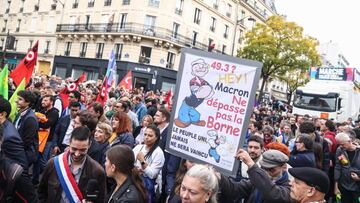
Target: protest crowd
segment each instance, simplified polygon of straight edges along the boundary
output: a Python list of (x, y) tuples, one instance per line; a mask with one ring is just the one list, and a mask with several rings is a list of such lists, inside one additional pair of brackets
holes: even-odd
[[(360, 123), (351, 119), (341, 123), (335, 121), (303, 115), (292, 115), (290, 106), (274, 99), (255, 105), (251, 114), (244, 144), (240, 148), (234, 156), (240, 163), (235, 177), (223, 174), (210, 165), (201, 164), (169, 153), (166, 149), (167, 136), (171, 130), (172, 91), (154, 91), (124, 86), (105, 88), (107, 81), (94, 82), (86, 81), (86, 74), (76, 79), (33, 75), (19, 80), (13, 72), (1, 82), (0, 96), (0, 202), (40, 202), (55, 203), (102, 202), (113, 203), (117, 202), (152, 203), (159, 202), (182, 203), (230, 203), (234, 202), (255, 203), (329, 202), (360, 203)], [(218, 162), (219, 158), (215, 148), (210, 148), (209, 153)], [(202, 121), (196, 120), (196, 124), (203, 125)], [(181, 125), (189, 125), (178, 120)], [(7, 83), (5, 92), (3, 82)], [(191, 106), (186, 106), (191, 113)]]

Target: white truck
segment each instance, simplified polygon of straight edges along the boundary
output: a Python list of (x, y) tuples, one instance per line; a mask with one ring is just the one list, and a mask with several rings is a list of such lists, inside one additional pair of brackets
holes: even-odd
[(312, 68), (311, 75), (311, 80), (305, 86), (299, 87), (296, 91), (293, 107), (293, 114), (303, 115), (308, 114), (308, 115), (326, 119), (333, 119), (337, 122), (343, 122), (350, 118), (357, 120), (360, 113), (360, 94), (358, 86), (359, 73), (356, 69), (342, 68), (322, 68)]

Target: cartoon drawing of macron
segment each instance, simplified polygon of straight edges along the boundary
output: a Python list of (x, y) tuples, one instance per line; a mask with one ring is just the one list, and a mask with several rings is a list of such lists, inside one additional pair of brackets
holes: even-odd
[(192, 74), (194, 77), (190, 80), (189, 84), (191, 93), (190, 96), (185, 97), (179, 110), (177, 119), (175, 119), (175, 125), (182, 128), (186, 128), (191, 124), (201, 126), (205, 126), (206, 124), (205, 120), (200, 120), (201, 115), (196, 109), (199, 105), (203, 103), (204, 99), (211, 98), (214, 93), (213, 87), (203, 78), (207, 74), (209, 70), (209, 65), (201, 58), (196, 60), (191, 63), (192, 67)]

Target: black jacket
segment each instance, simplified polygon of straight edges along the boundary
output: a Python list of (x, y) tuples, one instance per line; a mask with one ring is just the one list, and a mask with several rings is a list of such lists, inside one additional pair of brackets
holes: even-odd
[[(105, 202), (112, 203), (120, 203), (124, 202), (129, 203), (144, 203), (141, 194), (137, 189), (129, 176), (125, 181), (120, 187), (114, 194), (112, 197), (110, 196), (107, 199), (109, 200)], [(114, 192), (112, 192), (108, 194), (112, 195), (111, 194)]]
[(39, 144), (38, 133), (38, 120), (35, 115), (32, 109), (29, 108), (24, 115), (17, 118), (15, 122), (16, 123), (18, 123), (17, 129), (22, 139), (24, 148), (29, 164), (35, 161), (36, 161), (37, 157)]
[(290, 197), (290, 188), (288, 176), (287, 172), (284, 172), (282, 177), (274, 183), (268, 176), (268, 175), (264, 170), (260, 169), (258, 165), (256, 164), (248, 169), (249, 180), (243, 180), (239, 182), (235, 182), (226, 177), (223, 174), (219, 183), (220, 192), (219, 196), (222, 198), (226, 198), (226, 201), (218, 201), (221, 202), (230, 202), (227, 200), (231, 200), (243, 198), (245, 203), (253, 203), (257, 202), (270, 203), (274, 202), (279, 203), (288, 203), (293, 201)]
[(27, 173), (23, 171), (23, 168), (19, 164), (15, 163), (9, 159), (5, 158), (1, 155), (0, 162), (0, 203), (5, 203), (14, 202), (18, 203), (25, 202), (37, 203), (38, 202), (36, 193), (32, 183), (31, 184), (31, 179)]
[(59, 118), (59, 113), (57, 109), (54, 107), (47, 111), (45, 110), (40, 112), (47, 116), (48, 121), (44, 123), (39, 122), (39, 128), (48, 129), (50, 128), (50, 132), (49, 135), (48, 140), (51, 141), (53, 140), (53, 136), (57, 122)]

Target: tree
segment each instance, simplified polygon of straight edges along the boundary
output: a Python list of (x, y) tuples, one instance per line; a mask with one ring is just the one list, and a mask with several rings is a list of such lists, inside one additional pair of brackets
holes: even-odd
[(292, 96), (296, 89), (301, 86), (305, 85), (309, 80), (309, 74), (307, 70), (303, 69), (295, 69), (297, 70), (292, 70), (288, 72), (277, 77), (279, 80), (285, 82), (286, 84), (287, 89), (286, 90), (288, 96), (287, 99), (288, 104), (290, 104), (292, 99)]
[(316, 48), (318, 44), (317, 40), (309, 36), (304, 36), (302, 27), (293, 22), (286, 22), (284, 17), (278, 16), (270, 16), (264, 24), (259, 23), (250, 31), (246, 33), (245, 38), (245, 47), (244, 47), (238, 51), (238, 57), (250, 59), (259, 61), (263, 63), (263, 67), (261, 73), (262, 82), (258, 99), (262, 99), (264, 87), (267, 81), (271, 78), (275, 78), (279, 76), (283, 76), (286, 72), (297, 69), (304, 70), (311, 66), (316, 66), (320, 65), (320, 57), (317, 52)]

